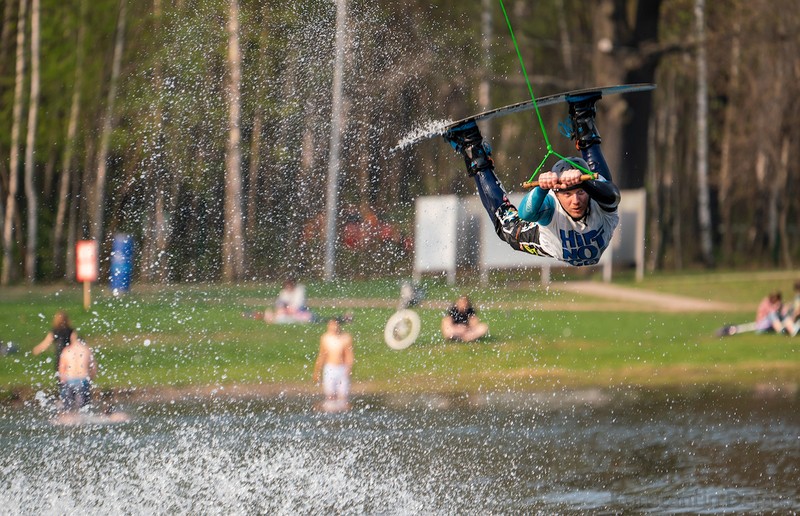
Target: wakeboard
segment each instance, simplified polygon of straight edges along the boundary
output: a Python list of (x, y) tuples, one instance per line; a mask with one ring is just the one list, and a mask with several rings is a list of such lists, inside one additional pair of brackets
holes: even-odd
[(538, 98), (534, 101), (529, 100), (493, 109), (455, 121), (432, 121), (411, 131), (394, 146), (390, 150), (391, 154), (398, 152), (427, 139), (442, 135), (448, 130), (471, 121), (479, 122), (514, 113), (526, 111), (551, 105), (563, 103), (573, 98), (597, 94), (602, 96), (649, 91), (655, 89), (657, 85), (650, 83), (630, 84), (582, 89), (559, 93)]
[(59, 414), (51, 420), (51, 424), (55, 426), (66, 426), (70, 427), (91, 425), (91, 426), (120, 424), (129, 422), (131, 419), (127, 413), (123, 412), (101, 413), (70, 413), (68, 412)]

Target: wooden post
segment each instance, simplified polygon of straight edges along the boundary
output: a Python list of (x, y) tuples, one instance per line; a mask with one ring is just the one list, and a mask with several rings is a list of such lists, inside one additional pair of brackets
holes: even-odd
[(84, 310), (89, 310), (91, 303), (91, 283), (98, 280), (98, 245), (96, 241), (92, 240), (81, 240), (76, 245), (76, 280), (83, 283)]

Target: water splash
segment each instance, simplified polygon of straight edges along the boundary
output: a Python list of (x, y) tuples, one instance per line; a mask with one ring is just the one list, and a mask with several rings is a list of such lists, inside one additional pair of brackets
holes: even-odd
[(44, 411), (32, 405), (23, 411), (0, 407), (0, 507), (9, 514), (118, 513), (333, 513), (450, 514), (454, 513), (697, 512), (725, 510), (729, 512), (796, 512), (799, 508), (796, 497), (798, 413), (794, 398), (763, 403), (734, 397), (684, 398), (613, 397), (596, 401), (594, 394), (581, 403), (520, 393), (482, 398), (476, 405), (464, 397), (359, 399), (351, 413), (333, 416), (314, 414), (311, 399), (278, 398), (232, 404), (209, 400), (195, 404), (144, 405), (134, 409), (134, 421), (118, 426), (51, 427)]
[(414, 144), (426, 139), (441, 135), (452, 122), (452, 120), (431, 120), (415, 127), (400, 139), (394, 147), (390, 149), (391, 154), (404, 150)]

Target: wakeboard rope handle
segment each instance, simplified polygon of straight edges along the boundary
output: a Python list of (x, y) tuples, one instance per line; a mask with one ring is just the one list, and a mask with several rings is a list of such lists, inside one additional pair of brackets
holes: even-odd
[[(528, 181), (523, 183), (522, 186), (523, 188), (528, 189), (533, 188), (539, 186), (539, 180)], [(590, 180), (596, 179), (596, 174), (582, 174), (580, 177), (581, 182), (585, 181)]]

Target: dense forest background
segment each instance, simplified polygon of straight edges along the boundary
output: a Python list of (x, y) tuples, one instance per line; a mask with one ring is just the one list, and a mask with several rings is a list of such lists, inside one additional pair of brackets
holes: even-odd
[[(136, 241), (136, 277), (144, 282), (266, 279), (288, 274), (322, 275), (326, 230), (326, 194), (331, 136), (337, 3), (319, 0), (0, 0), (0, 223), (2, 227), (2, 284), (74, 278), (75, 241), (93, 237), (102, 243), (101, 266), (107, 270), (111, 238), (121, 231)], [(640, 82), (659, 83), (653, 93), (608, 97), (600, 103), (599, 123), (607, 157), (622, 188), (646, 188), (648, 194), (647, 253), (650, 270), (698, 267), (790, 267), (797, 264), (800, 247), (800, 9), (795, 0), (539, 0), (504, 1), (537, 96), (588, 86)], [(341, 158), (338, 176), (337, 276), (372, 275), (409, 271), (414, 199), (419, 195), (475, 193), (460, 160), (440, 138), (394, 154), (387, 151), (411, 130), (432, 120), (452, 119), (529, 98), (499, 1), (348, 0), (342, 65)], [(499, 176), (512, 189), (528, 178), (547, 150), (533, 111), (495, 120), (483, 130), (491, 138)], [(542, 118), (555, 151), (570, 152), (570, 143), (557, 134), (566, 108), (543, 108)]]

